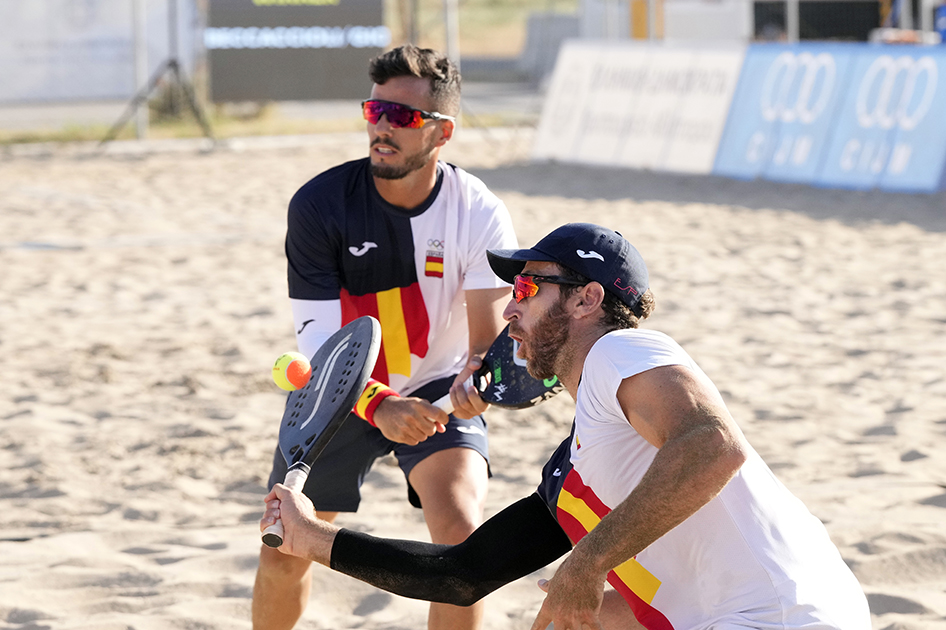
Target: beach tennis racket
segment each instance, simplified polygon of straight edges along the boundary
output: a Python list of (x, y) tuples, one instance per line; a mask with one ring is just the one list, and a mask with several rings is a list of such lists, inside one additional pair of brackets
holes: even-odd
[[(564, 386), (556, 376), (545, 380), (536, 379), (528, 373), (525, 360), (516, 357), (518, 342), (508, 337), (508, 324), (492, 344), (483, 358), (483, 366), (472, 376), (473, 384), (484, 401), (501, 408), (512, 409), (521, 409), (534, 406), (554, 396), (563, 390)], [(432, 404), (449, 413), (454, 410), (448, 394)]]
[[(291, 489), (301, 491), (313, 464), (348, 416), (366, 386), (378, 356), (381, 338), (380, 323), (372, 317), (363, 316), (342, 327), (325, 342), (311, 359), (311, 377), (305, 386), (290, 393), (282, 419), (278, 439), (279, 448), (288, 466), (284, 484)], [(282, 544), (284, 531), (281, 521), (266, 528), (261, 536), (264, 544), (275, 548)]]

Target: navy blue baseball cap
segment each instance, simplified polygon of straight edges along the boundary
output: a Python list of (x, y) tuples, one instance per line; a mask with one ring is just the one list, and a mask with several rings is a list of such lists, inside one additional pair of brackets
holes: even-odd
[(618, 232), (591, 223), (570, 223), (557, 228), (531, 248), (514, 250), (487, 250), (487, 257), (492, 270), (503, 280), (512, 284), (516, 275), (520, 274), (527, 261), (544, 261), (556, 263), (601, 284), (604, 288), (632, 308), (638, 303), (642, 295), (649, 287), (649, 275), (645, 264), (637, 249)]

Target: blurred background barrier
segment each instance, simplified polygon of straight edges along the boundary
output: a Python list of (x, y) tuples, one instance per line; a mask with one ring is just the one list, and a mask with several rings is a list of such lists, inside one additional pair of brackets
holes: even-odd
[(946, 158), (946, 49), (939, 47), (914, 47), (850, 44), (804, 44), (794, 45), (759, 44), (750, 45), (713, 171), (717, 174), (746, 179), (757, 177), (774, 180), (859, 189), (878, 188), (895, 191), (932, 192), (943, 188)]
[(702, 47), (652, 46), (647, 44), (570, 41), (563, 47), (547, 93), (533, 148), (533, 159), (630, 167), (679, 172), (708, 174), (711, 170), (743, 59), (744, 48), (724, 45)]
[(884, 190), (932, 192), (943, 187), (946, 167), (946, 50), (939, 46), (929, 49), (883, 47), (879, 50), (865, 46), (856, 57), (850, 71), (850, 81), (824, 159), (824, 166), (814, 182), (821, 185), (864, 189), (876, 187)]
[(837, 116), (849, 76), (849, 69), (857, 47), (838, 44), (808, 44), (792, 47), (774, 44), (749, 46), (737, 90), (729, 114), (727, 127), (716, 158), (714, 173), (744, 179), (759, 177), (790, 182), (812, 182), (817, 174)]
[(391, 31), (383, 24), (383, 0), (319, 0), (308, 3), (273, 0), (209, 0), (208, 24), (203, 39), (209, 68), (208, 87), (212, 102), (309, 100), (316, 99), (364, 99), (372, 87), (366, 71), (369, 60), (381, 53), (391, 42)]
[[(20, 103), (58, 103), (130, 98), (143, 80), (136, 79), (135, 3), (131, 0), (0, 0), (0, 105)], [(140, 35), (147, 63), (142, 73), (147, 76), (156, 71), (169, 54), (169, 26), (166, 1), (142, 3), (144, 31)], [(195, 2), (180, 2), (177, 24), (182, 64), (189, 74), (193, 72), (195, 57), (195, 29), (198, 23)]]
[(842, 43), (755, 44), (743, 48), (704, 44), (687, 46), (570, 41), (563, 47), (548, 89), (533, 148), (533, 159), (690, 173), (714, 174), (742, 179), (756, 178), (831, 187), (931, 193), (946, 187), (946, 48)]
[(536, 127), (533, 158), (548, 160), (857, 188), (926, 191), (942, 187), (946, 138), (943, 50), (941, 31), (946, 32), (946, 0), (34, 0), (0, 0), (0, 145), (47, 140), (99, 140), (135, 106), (135, 130), (112, 128), (122, 138), (210, 136), (206, 126), (194, 124), (175, 83), (157, 73), (169, 59), (180, 64), (218, 139), (250, 135), (288, 135), (365, 129), (357, 103), (369, 93), (367, 61), (383, 50), (409, 42), (446, 51), (459, 63), (465, 81), (461, 125), (480, 127)]

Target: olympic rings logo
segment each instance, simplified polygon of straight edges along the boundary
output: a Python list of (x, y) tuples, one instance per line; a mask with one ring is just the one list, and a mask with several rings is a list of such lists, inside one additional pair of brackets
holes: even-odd
[(428, 239), (427, 246), (437, 249), (441, 249), (445, 246), (445, 242), (437, 239)]
[(787, 51), (780, 54), (770, 66), (763, 83), (760, 103), (763, 118), (770, 122), (779, 121), (787, 123), (797, 121), (804, 124), (812, 123), (826, 108), (834, 90), (837, 73), (835, 59), (829, 53), (821, 53), (817, 55), (807, 52), (796, 54)]
[[(938, 79), (938, 68), (932, 57), (928, 56), (917, 59), (907, 56), (895, 59), (887, 54), (876, 58), (867, 71), (860, 85), (855, 106), (858, 123), (864, 128), (878, 127), (887, 131), (897, 125), (903, 130), (913, 130), (929, 111), (936, 94)], [(925, 75), (926, 80), (923, 93), (912, 108), (917, 95), (916, 90), (921, 75)], [(898, 95), (895, 89), (902, 85)]]

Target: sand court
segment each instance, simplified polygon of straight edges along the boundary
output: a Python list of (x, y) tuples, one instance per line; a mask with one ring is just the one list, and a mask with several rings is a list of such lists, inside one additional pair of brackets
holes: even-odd
[[(19, 630), (247, 628), (259, 544), (257, 526), (284, 396), (269, 379), (273, 359), (294, 346), (283, 255), (286, 204), (297, 188), (319, 171), (367, 152), (363, 134), (331, 134), (301, 138), (247, 139), (208, 153), (199, 142), (117, 143), (101, 154), (89, 146), (15, 148), (0, 156), (0, 627)], [(739, 425), (782, 481), (822, 520), (869, 595), (875, 630), (936, 630), (946, 628), (946, 491), (946, 195), (921, 196), (822, 190), (799, 186), (527, 163), (531, 133), (521, 129), (463, 130), (444, 156), (482, 178), (510, 209), (523, 247), (565, 221), (592, 221), (619, 230), (639, 248), (649, 266), (658, 309), (645, 326), (672, 334), (716, 382)], [(489, 411), (493, 464), (488, 515), (534, 490), (547, 456), (567, 434), (573, 405), (564, 394), (531, 411)], [(312, 602), (299, 628), (389, 630), (426, 628), (426, 604), (397, 598), (316, 567)], [(427, 539), (422, 515), (406, 503), (403, 479), (393, 460), (381, 460), (370, 475), (361, 512), (338, 519), (345, 526), (386, 536)], [(495, 630), (528, 628), (543, 596), (534, 581), (552, 574), (552, 566), (489, 595), (486, 627)]]

